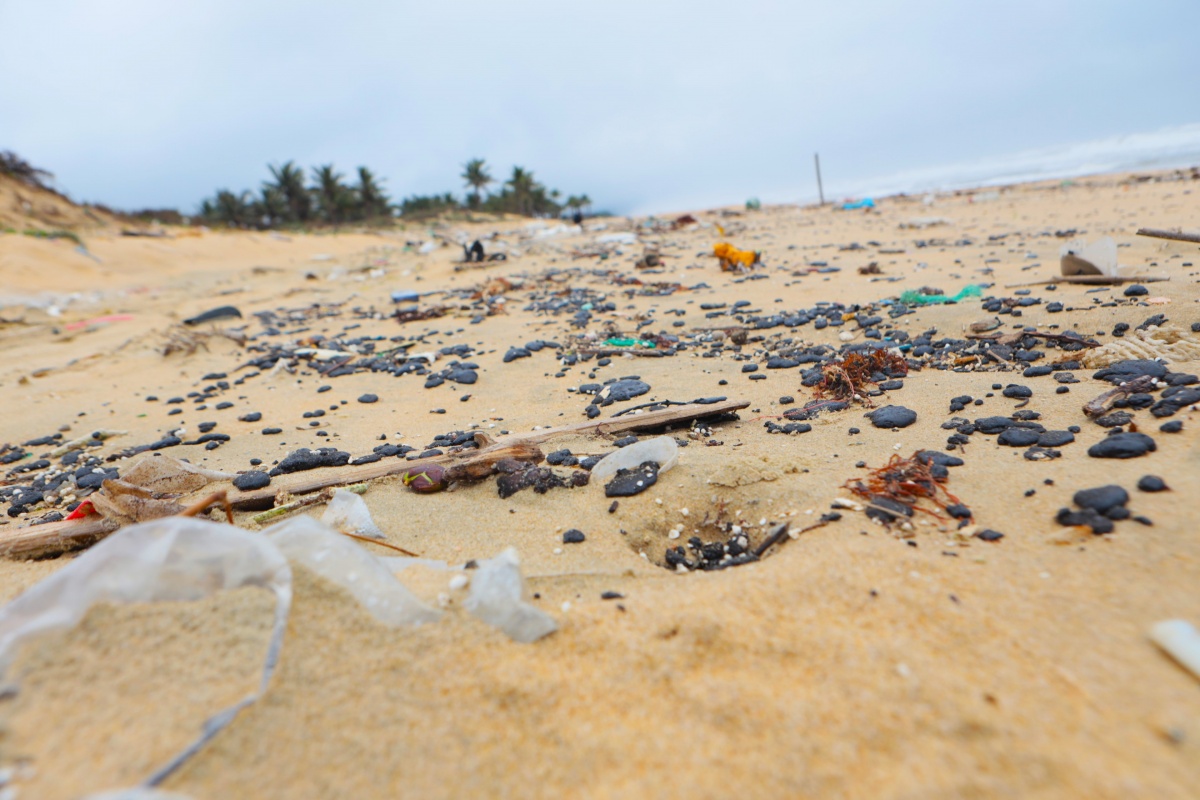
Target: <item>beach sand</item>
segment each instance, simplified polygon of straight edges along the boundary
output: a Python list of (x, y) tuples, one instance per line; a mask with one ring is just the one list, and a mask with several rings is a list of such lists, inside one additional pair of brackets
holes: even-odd
[[(1200, 767), (1200, 684), (1145, 637), (1154, 621), (1179, 617), (1200, 625), (1200, 422), (1185, 408), (1181, 433), (1166, 434), (1147, 410), (1132, 412), (1158, 451), (1125, 461), (1086, 455), (1106, 434), (1080, 408), (1110, 386), (1082, 367), (1065, 395), (1051, 376), (1024, 378), (1016, 371), (919, 369), (873, 403), (914, 409), (917, 423), (899, 430), (874, 429), (862, 404), (817, 417), (806, 434), (769, 435), (763, 423), (813, 398), (798, 369), (762, 369), (755, 335), (837, 347), (856, 325), (753, 331), (740, 353), (702, 359), (706, 344), (663, 358), (622, 357), (564, 367), (551, 347), (503, 364), (508, 348), (615, 327), (684, 335), (699, 327), (737, 324), (728, 316), (709, 319), (700, 304), (746, 302), (760, 316), (830, 302), (865, 305), (928, 285), (952, 295), (970, 283), (992, 283), (983, 296), (1019, 298), (1008, 285), (1056, 277), (1062, 232), (1115, 237), (1127, 271), (1171, 278), (1130, 299), (1122, 287), (1030, 286), (1039, 303), (999, 317), (1001, 329), (1075, 330), (1106, 344), (1119, 321), (1134, 327), (1160, 312), (1185, 333), (1200, 320), (1200, 246), (1133, 236), (1137, 226), (1195, 226), (1200, 214), (1200, 182), (1123, 175), (943, 196), (882, 198), (873, 212), (791, 207), (695, 214), (702, 225), (651, 233), (604, 260), (571, 256), (631, 223), (610, 218), (604, 231), (560, 232), (514, 220), (443, 225), (439, 235), (498, 236), (509, 260), (457, 272), (458, 246), (418, 253), (427, 229), (311, 235), (172, 231), (170, 238), (121, 238), (111, 226), (84, 233), (85, 254), (73, 242), (0, 235), (0, 295), (37, 304), (0, 307), (0, 444), (109, 428), (127, 432), (94, 451), (102, 456), (210, 421), (232, 438), (214, 450), (184, 444), (161, 452), (219, 470), (249, 470), (251, 457), (271, 463), (301, 447), (336, 447), (359, 457), (384, 441), (421, 448), (446, 431), (522, 432), (583, 421), (587, 398), (567, 389), (634, 374), (652, 387), (646, 395), (601, 409), (603, 417), (640, 402), (726, 396), (751, 406), (682, 449), (678, 466), (612, 512), (601, 485), (498, 497), (495, 478), (419, 496), (391, 477), (374, 482), (363, 497), (391, 543), (455, 565), (516, 547), (533, 601), (560, 623), (556, 634), (521, 645), (465, 613), (446, 573), (414, 567), (400, 578), (447, 617), (418, 629), (387, 629), (345, 593), (301, 568), (280, 664), (267, 692), (164, 785), (190, 797), (556, 797), (1195, 798)], [(65, 798), (136, 783), (193, 739), (207, 715), (253, 690), (271, 626), (271, 596), (248, 588), (193, 603), (95, 607), (77, 628), (26, 645), (8, 678), (21, 687), (0, 702), (0, 758), (21, 798)], [(756, 543), (771, 524), (811, 525), (867, 471), (895, 456), (945, 448), (950, 417), (1010, 416), (1019, 405), (991, 386), (1026, 384), (1046, 429), (1082, 428), (1058, 459), (1035, 461), (976, 432), (945, 487), (973, 510), (975, 527), (1004, 533), (995, 543), (955, 532), (955, 523), (919, 513), (912, 532), (886, 528), (856, 511), (775, 547), (759, 563), (682, 575), (662, 567), (666, 547), (681, 545), (719, 512), (741, 523)], [(470, 344), (479, 382), (426, 389), (420, 376), (362, 372), (328, 379), (307, 368), (261, 374), (219, 395), (233, 407), (167, 405), (262, 354), (214, 336), (189, 353), (161, 354), (168, 332), (184, 318), (227, 303), (239, 307), (248, 334), (264, 331), (254, 312), (321, 308), (254, 346), (322, 336), (425, 336), (415, 350)], [(501, 275), (525, 284), (506, 293), (506, 311), (473, 324), (471, 309), (399, 325), (389, 292), (476, 288)], [(1079, 488), (1121, 484), (1135, 516), (1103, 537), (1053, 521)], [(962, 338), (969, 323), (994, 317), (970, 299), (883, 321), (915, 337)], [(572, 315), (530, 311), (530, 291), (544, 300), (570, 288), (591, 289), (617, 305), (576, 330)], [(0, 561), (0, 601), (7, 601), (70, 561)], [(707, 253), (718, 240), (763, 252), (762, 280), (722, 272)], [(573, 435), (542, 447), (586, 455), (612, 451), (611, 437)], [(595, 269), (686, 287), (667, 296), (645, 296)], [(660, 274), (633, 268), (647, 242), (668, 257)], [(1162, 475), (1171, 492), (1136, 491), (1144, 474)], [(961, 394), (984, 400), (952, 415), (947, 403)], [(3, 517), (0, 540), (28, 521)], [(1200, 362), (1176, 361), (1172, 372), (1200, 373)], [(583, 544), (562, 544), (569, 527), (586, 533)], [(1079, 355), (1047, 348), (1044, 363)], [(547, 280), (547, 269), (588, 271)], [(815, 260), (841, 271), (803, 272)], [(883, 275), (858, 274), (873, 260)]]

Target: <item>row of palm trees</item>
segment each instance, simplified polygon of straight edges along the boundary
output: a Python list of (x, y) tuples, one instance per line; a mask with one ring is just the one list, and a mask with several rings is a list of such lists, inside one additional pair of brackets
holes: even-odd
[(476, 158), (466, 162), (461, 176), (468, 191), (465, 204), (468, 209), (521, 214), (528, 216), (553, 216), (561, 214), (565, 210), (579, 213), (591, 206), (591, 199), (586, 195), (571, 195), (565, 201), (561, 200), (561, 194), (557, 189), (549, 190), (535, 179), (533, 173), (520, 166), (514, 166), (511, 176), (496, 194), (486, 194), (487, 188), (496, 182), (492, 177), (484, 160)]
[(393, 212), (392, 204), (375, 175), (366, 167), (358, 167), (356, 184), (346, 184), (344, 175), (336, 171), (332, 164), (314, 167), (311, 171), (312, 184), (306, 182), (304, 171), (289, 160), (280, 166), (269, 165), (271, 179), (263, 182), (257, 194), (247, 191), (235, 192), (225, 189), (219, 190), (213, 198), (204, 200), (200, 208), (200, 217), (206, 221), (235, 227), (267, 229), (290, 225), (306, 225), (316, 223), (338, 224), (390, 219)]
[(380, 181), (367, 167), (358, 167), (356, 184), (346, 183), (344, 175), (336, 171), (332, 164), (311, 168), (310, 182), (301, 168), (291, 160), (279, 166), (269, 165), (270, 179), (263, 182), (258, 192), (219, 190), (213, 197), (202, 202), (199, 215), (205, 222), (241, 228), (268, 229), (277, 227), (386, 221), (396, 216), (415, 218), (462, 210), (520, 214), (527, 216), (558, 216), (565, 211), (580, 214), (589, 209), (592, 203), (587, 195), (570, 196), (564, 200), (558, 190), (548, 189), (534, 178), (533, 172), (514, 165), (511, 177), (493, 194), (487, 189), (496, 183), (484, 159), (472, 159), (465, 164), (462, 178), (468, 191), (463, 203), (450, 192), (439, 195), (412, 195), (394, 206), (382, 187)]

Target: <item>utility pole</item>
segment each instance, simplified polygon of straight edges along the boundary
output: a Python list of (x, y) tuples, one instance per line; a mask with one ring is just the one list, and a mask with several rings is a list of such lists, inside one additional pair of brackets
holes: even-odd
[(824, 205), (824, 200), (820, 164), (819, 157), (819, 153), (814, 153), (814, 158), (817, 182), (820, 201), (820, 205)]

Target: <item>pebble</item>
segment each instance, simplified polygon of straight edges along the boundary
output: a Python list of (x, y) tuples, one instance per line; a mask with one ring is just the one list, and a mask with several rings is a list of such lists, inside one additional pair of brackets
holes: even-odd
[(270, 484), (271, 478), (266, 472), (254, 470), (243, 473), (234, 478), (232, 482), (237, 489), (244, 491), (249, 491), (264, 488)]
[(1027, 447), (1038, 443), (1041, 435), (1038, 431), (1030, 429), (1017, 427), (1011, 427), (1002, 431), (997, 438), (997, 443), (1001, 445), (1012, 447)]
[(1129, 499), (1128, 491), (1118, 485), (1107, 485), (1099, 487), (1077, 491), (1073, 497), (1073, 502), (1081, 508), (1092, 509), (1099, 513), (1104, 514), (1114, 507), (1125, 506)]
[(223, 319), (240, 318), (242, 317), (240, 310), (233, 306), (228, 305), (215, 308), (204, 312), (193, 317), (188, 318), (182, 321), (185, 325), (194, 326)]
[(1153, 475), (1145, 475), (1137, 482), (1137, 487), (1140, 491), (1147, 492), (1158, 492), (1168, 490), (1169, 488), (1161, 477)]
[(377, 395), (370, 393), (361, 394), (357, 399), (359, 403), (369, 404), (377, 402), (379, 398)]
[(1140, 432), (1123, 432), (1109, 436), (1093, 445), (1088, 450), (1088, 455), (1095, 458), (1111, 458), (1126, 459), (1142, 456), (1157, 449), (1156, 444), (1150, 436)]
[(602, 406), (610, 405), (615, 402), (626, 401), (650, 391), (650, 385), (638, 379), (622, 379), (607, 385), (597, 393), (596, 404)]
[(575, 544), (584, 542), (586, 538), (584, 533), (577, 529), (570, 529), (562, 534), (562, 542), (565, 544)]
[(1183, 425), (1182, 420), (1174, 420), (1165, 423), (1159, 427), (1159, 430), (1164, 433), (1177, 433), (1182, 431)]
[(1123, 293), (1125, 297), (1138, 297), (1148, 295), (1148, 288), (1139, 284), (1132, 284), (1125, 289)]
[(1032, 390), (1028, 387), (1022, 385), (1012, 384), (1003, 389), (1002, 394), (1005, 398), (1020, 399), (1029, 398), (1033, 396)]
[(527, 348), (510, 347), (502, 359), (504, 363), (509, 363), (517, 359), (529, 357), (532, 355)]
[(1075, 438), (1074, 434), (1069, 431), (1061, 430), (1059, 431), (1048, 431), (1039, 435), (1037, 442), (1037, 446), (1050, 448), (1059, 447), (1074, 442)]
[(282, 474), (310, 470), (315, 468), (333, 466), (341, 466), (347, 464), (350, 459), (350, 453), (331, 448), (322, 448), (315, 450), (303, 448), (287, 455), (272, 472), (272, 474)]
[(917, 418), (916, 412), (902, 406), (887, 405), (877, 409), (866, 415), (875, 427), (886, 429), (907, 427), (915, 422)]
[(1064, 526), (1087, 526), (1096, 534), (1104, 534), (1112, 532), (1114, 528), (1113, 521), (1090, 508), (1077, 511), (1062, 507), (1055, 516), (1056, 522)]
[(607, 497), (623, 497), (636, 495), (651, 487), (657, 482), (658, 472), (658, 465), (653, 462), (646, 462), (636, 469), (630, 470), (619, 470), (613, 480), (605, 486), (605, 493)]

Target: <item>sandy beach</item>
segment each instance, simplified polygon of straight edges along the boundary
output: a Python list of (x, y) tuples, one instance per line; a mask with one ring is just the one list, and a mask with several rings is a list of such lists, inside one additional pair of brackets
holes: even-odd
[[(121, 432), (85, 450), (121, 473), (149, 453), (104, 460), (136, 446), (218, 432), (227, 438), (152, 450), (225, 473), (270, 468), (301, 448), (335, 448), (357, 459), (388, 443), (426, 451), (440, 434), (477, 431), (493, 436), (582, 423), (605, 380), (647, 383), (644, 394), (597, 408), (601, 420), (637, 404), (719, 397), (749, 403), (735, 418), (677, 431), (679, 463), (644, 492), (612, 502), (601, 483), (500, 496), (495, 476), (420, 495), (394, 476), (372, 481), (362, 496), (389, 544), (456, 566), (516, 548), (531, 602), (556, 619), (558, 631), (531, 644), (515, 642), (462, 609), (467, 590), (438, 569), (412, 566), (399, 579), (445, 618), (421, 627), (387, 628), (342, 589), (300, 568), (281, 658), (267, 692), (161, 787), (191, 797), (504, 797), (1191, 798), (1200, 790), (1200, 682), (1146, 638), (1152, 624), (1168, 618), (1200, 623), (1200, 425), (1194, 403), (1162, 417), (1132, 406), (1122, 428), (1151, 436), (1156, 450), (1130, 459), (1088, 456), (1109, 432), (1082, 412), (1085, 403), (1114, 387), (1085, 364), (1025, 374), (1027, 368), (1091, 358), (1114, 342), (1135, 341), (1148, 318), (1172, 336), (1169, 375), (1200, 373), (1200, 245), (1135, 236), (1138, 227), (1194, 229), (1200, 216), (1200, 180), (1183, 171), (1096, 177), (949, 194), (877, 198), (874, 209), (780, 206), (692, 211), (693, 224), (671, 225), (676, 218), (592, 218), (580, 226), (512, 217), (311, 233), (255, 233), (163, 227), (161, 236), (124, 236), (112, 220), (77, 220), (78, 242), (0, 233), (0, 446), (23, 454), (1, 468), (0, 487), (24, 486), (39, 472), (21, 471), (61, 443), (100, 430)], [(67, 798), (134, 785), (195, 738), (205, 717), (253, 689), (271, 630), (271, 596), (248, 587), (196, 602), (95, 606), (78, 626), (22, 647), (0, 704), (0, 764), (18, 798)], [(924, 449), (961, 458), (942, 486), (970, 510), (963, 523), (925, 500), (910, 523), (870, 519), (846, 484)], [(879, 376), (866, 394), (804, 420), (783, 417), (818, 397), (802, 376), (821, 362), (769, 364), (826, 346), (826, 358), (870, 342), (894, 346), (908, 374)], [(714, 523), (735, 523), (755, 547), (782, 521), (798, 532), (836, 511), (837, 519), (770, 547), (759, 560), (722, 569), (670, 569), (671, 548), (726, 541)], [(1114, 237), (1122, 272), (1167, 280), (1113, 286), (1019, 285), (1056, 279), (1065, 241)], [(1055, 520), (1079, 490), (1108, 485), (1127, 489), (1130, 513), (1106, 534)], [(994, 320), (996, 334), (1074, 332), (1099, 346), (1067, 351), (1060, 339), (1038, 339), (1033, 358), (980, 356), (969, 326)], [(1002, 444), (971, 421), (1016, 414), (1051, 431), (1079, 430), (1049, 455)], [(8, 602), (79, 555), (0, 560), (0, 601)], [(69, 486), (0, 519), (0, 545), (35, 520), (84, 498)], [(617, 436), (574, 433), (539, 446), (581, 459), (614, 452)], [(723, 272), (711, 252), (719, 241), (762, 254), (747, 273)], [(896, 311), (900, 293), (933, 287), (950, 297), (974, 284), (980, 295)], [(655, 337), (655, 355), (584, 355), (610, 339)], [(386, 351), (398, 366), (430, 352), (424, 375), (353, 368)], [(916, 412), (912, 425), (876, 427), (868, 414), (889, 405)], [(344, 350), (346, 370), (277, 350), (303, 348)], [(241, 315), (190, 327), (183, 320), (228, 304)], [(507, 259), (463, 266), (463, 241)], [(962, 341), (960, 349), (919, 353), (921, 339)], [(815, 322), (822, 303), (836, 304), (837, 325)], [(1169, 491), (1138, 490), (1144, 475), (1161, 476)], [(394, 315), (412, 306), (437, 315), (405, 322)], [(236, 524), (257, 531), (253, 511), (237, 511)], [(811, 429), (789, 434), (769, 430), (799, 420)], [(418, 300), (393, 303), (392, 291), (421, 292)]]

